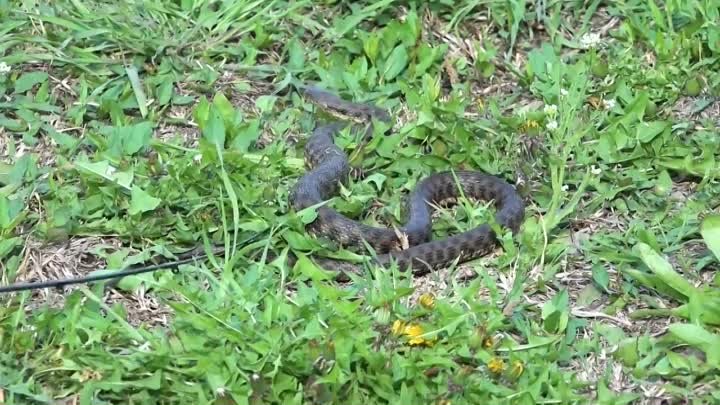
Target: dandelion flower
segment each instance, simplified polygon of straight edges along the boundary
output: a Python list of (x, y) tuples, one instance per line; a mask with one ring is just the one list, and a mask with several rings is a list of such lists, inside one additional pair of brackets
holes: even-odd
[(488, 349), (492, 348), (495, 344), (496, 343), (494, 337), (490, 336), (489, 336), (485, 338), (483, 342), (483, 347), (487, 349)]
[(430, 293), (425, 293), (420, 296), (418, 300), (421, 306), (427, 309), (431, 309), (434, 308), (435, 302), (435, 297)]
[(408, 324), (404, 330), (404, 334), (409, 337), (408, 344), (412, 346), (423, 345), (428, 346), (432, 346), (434, 342), (430, 340), (423, 337), (422, 336), (425, 332), (422, 326), (418, 324)]
[(409, 345), (414, 346), (421, 345), (432, 346), (434, 341), (421, 337), (425, 332), (421, 325), (414, 323), (407, 323), (400, 320), (395, 320), (391, 329), (393, 335), (398, 336), (403, 335), (407, 336)]
[(527, 120), (523, 125), (522, 123), (521, 130), (523, 131), (527, 131), (531, 129), (534, 129), (539, 127), (539, 123), (537, 121), (533, 120)]
[(505, 369), (505, 364), (503, 360), (497, 357), (495, 357), (490, 360), (488, 364), (488, 368), (491, 372), (495, 374), (499, 374), (503, 372)]
[(406, 326), (405, 322), (404, 322), (400, 320), (396, 320), (393, 324), (391, 330), (393, 334), (398, 336), (402, 334), (404, 331)]
[(420, 336), (424, 334), (423, 328), (417, 324), (412, 324), (405, 327), (404, 333), (410, 338), (408, 343), (411, 345), (419, 345), (425, 343), (425, 339)]

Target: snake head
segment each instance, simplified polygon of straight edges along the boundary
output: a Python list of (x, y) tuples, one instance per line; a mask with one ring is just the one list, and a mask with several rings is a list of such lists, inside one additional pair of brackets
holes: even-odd
[(303, 86), (303, 95), (315, 104), (335, 115), (341, 116), (342, 118), (366, 123), (373, 119), (384, 122), (390, 123), (392, 119), (389, 113), (385, 110), (372, 104), (351, 102), (343, 99), (337, 95), (329, 92), (316, 86)]

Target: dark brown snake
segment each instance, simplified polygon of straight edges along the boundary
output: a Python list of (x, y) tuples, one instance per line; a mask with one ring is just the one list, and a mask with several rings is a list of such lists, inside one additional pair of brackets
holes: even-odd
[[(497, 177), (474, 171), (459, 170), (436, 173), (422, 180), (408, 197), (407, 222), (399, 230), (374, 227), (349, 219), (326, 205), (317, 208), (317, 218), (305, 228), (316, 235), (326, 237), (345, 247), (364, 248), (366, 243), (375, 250), (374, 263), (384, 267), (396, 262), (400, 270), (406, 270), (411, 265), (414, 274), (424, 274), (434, 269), (444, 267), (456, 262), (465, 262), (489, 253), (497, 243), (496, 234), (488, 223), (465, 232), (440, 240), (431, 240), (433, 207), (445, 200), (465, 196), (487, 201), (495, 201), (497, 224), (517, 233), (524, 217), (524, 204), (514, 187)], [(305, 146), (305, 158), (309, 171), (301, 177), (290, 193), (290, 201), (293, 207), (297, 211), (325, 202), (337, 193), (340, 183), (346, 182), (349, 176), (350, 168), (348, 157), (334, 142), (334, 136), (346, 126), (340, 121), (316, 127)], [(325, 109), (365, 122), (369, 126), (365, 136), (372, 135), (372, 120), (390, 122), (391, 118), (387, 112), (375, 106), (348, 102), (335, 95), (314, 87), (305, 87), (304, 94), (309, 100)], [(339, 275), (346, 273), (360, 273), (363, 264), (325, 258), (312, 258), (316, 263), (326, 270), (339, 271)], [(403, 244), (398, 232), (406, 237), (405, 250), (398, 250)]]

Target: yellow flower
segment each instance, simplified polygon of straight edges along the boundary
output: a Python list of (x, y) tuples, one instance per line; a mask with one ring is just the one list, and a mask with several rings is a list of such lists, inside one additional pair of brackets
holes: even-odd
[(408, 344), (412, 346), (417, 346), (425, 344), (430, 345), (432, 345), (432, 343), (422, 338), (418, 337), (419, 338), (413, 338), (408, 341)]
[(421, 306), (422, 306), (427, 309), (430, 309), (434, 308), (435, 302), (435, 298), (433, 294), (429, 293), (425, 293), (420, 296), (418, 300)]
[(424, 343), (426, 341), (421, 336), (424, 332), (423, 328), (417, 324), (411, 324), (406, 326), (404, 332), (409, 338), (408, 344), (413, 345), (419, 345)]
[(494, 337), (490, 336), (489, 336), (485, 338), (483, 342), (483, 347), (487, 349), (491, 349), (495, 344), (495, 340)]
[(434, 341), (426, 339), (422, 336), (425, 332), (422, 326), (418, 324), (413, 323), (409, 324), (405, 322), (400, 320), (396, 320), (393, 324), (391, 330), (393, 335), (399, 336), (404, 335), (408, 337), (408, 344), (415, 346), (416, 345), (421, 345), (432, 346), (433, 342)]
[(488, 364), (488, 367), (491, 372), (495, 374), (499, 374), (503, 372), (505, 368), (505, 364), (503, 360), (497, 357), (493, 357)]
[(408, 336), (408, 344), (413, 346), (420, 345), (432, 346), (435, 343), (431, 340), (426, 339), (422, 336), (425, 332), (422, 326), (418, 324), (408, 324), (404, 330), (404, 334)]
[(512, 365), (512, 367), (510, 371), (511, 376), (514, 378), (518, 378), (521, 376), (524, 371), (524, 364), (519, 360), (515, 360)]
[(537, 121), (533, 120), (527, 120), (520, 128), (523, 132), (527, 131), (531, 129), (535, 129), (540, 127), (540, 125)]
[(405, 327), (406, 326), (405, 322), (400, 320), (396, 320), (393, 324), (391, 329), (393, 334), (398, 336), (404, 333)]

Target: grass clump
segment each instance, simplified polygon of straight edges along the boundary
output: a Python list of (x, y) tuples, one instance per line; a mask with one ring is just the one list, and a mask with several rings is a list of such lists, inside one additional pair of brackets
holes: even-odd
[[(139, 263), (200, 245), (222, 245), (225, 251), (172, 271), (130, 276), (108, 287), (102, 284), (3, 295), (0, 313), (0, 402), (8, 404), (75, 403), (211, 404), (412, 403), (650, 403), (688, 399), (702, 404), (717, 401), (720, 307), (717, 295), (720, 230), (718, 172), (720, 15), (714, 2), (566, 2), (535, 6), (518, 1), (482, 2), (176, 1), (146, 0), (130, 3), (59, 1), (48, 3), (0, 1), (0, 278), (4, 284), (81, 275)], [(528, 206), (521, 233), (504, 236), (498, 253), (417, 279), (396, 269), (371, 269), (348, 284), (338, 284), (303, 255), (354, 256), (304, 232), (312, 213), (294, 213), (287, 204), (289, 191), (303, 171), (303, 144), (320, 116), (295, 90), (301, 82), (313, 82), (353, 100), (371, 102), (393, 112), (393, 135), (376, 137), (366, 146), (347, 131), (336, 140), (352, 157), (356, 175), (330, 204), (341, 212), (371, 225), (395, 225), (402, 219), (403, 197), (423, 176), (442, 170), (465, 168), (486, 171), (516, 184)], [(488, 207), (462, 203), (454, 212), (442, 210), (434, 226), (436, 239), (471, 228), (490, 218)], [(302, 257), (293, 267), (285, 260), (290, 252)]]

